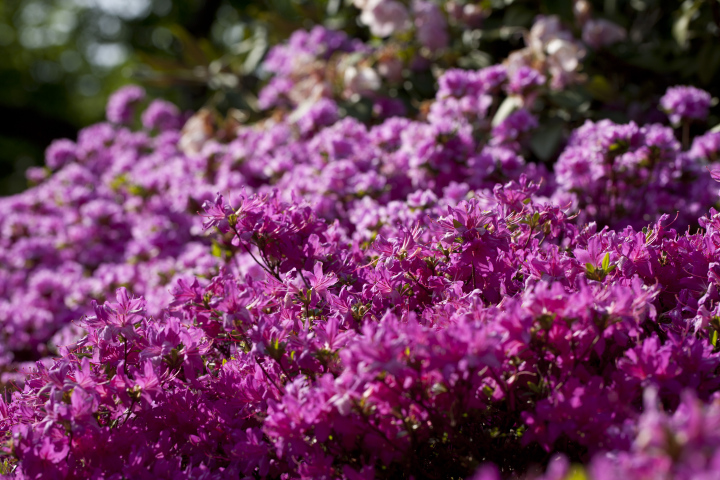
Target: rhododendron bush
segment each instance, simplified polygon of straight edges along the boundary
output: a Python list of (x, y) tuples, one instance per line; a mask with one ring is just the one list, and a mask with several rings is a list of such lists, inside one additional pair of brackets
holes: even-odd
[[(413, 107), (389, 94), (404, 59), (377, 55), (377, 46), (320, 27), (296, 33), (264, 59), (269, 77), (258, 98), (268, 115), (260, 121), (243, 123), (207, 109), (187, 114), (163, 100), (146, 101), (144, 89), (133, 85), (116, 92), (107, 105), (107, 122), (84, 129), (76, 140), (58, 140), (47, 150), (46, 167), (27, 172), (35, 187), (0, 201), (0, 364), (5, 393), (0, 402), (3, 474), (11, 478), (145, 478), (420, 479), (713, 478), (720, 465), (720, 220), (716, 166), (720, 136), (704, 125), (714, 102), (705, 91), (683, 85), (658, 94), (656, 121), (619, 124), (579, 108), (566, 120), (557, 153), (539, 143), (552, 96), (584, 81), (583, 62), (588, 52), (625, 39), (625, 31), (609, 21), (586, 18), (580, 39), (553, 17), (540, 17), (526, 36), (527, 46), (501, 63), (478, 70), (432, 67), (437, 77), (435, 99)], [(435, 2), (359, 1), (360, 19), (376, 37), (409, 36), (419, 44), (417, 61), (432, 62), (433, 52), (448, 47), (446, 18)], [(354, 96), (373, 104), (369, 115), (357, 116), (338, 103)]]

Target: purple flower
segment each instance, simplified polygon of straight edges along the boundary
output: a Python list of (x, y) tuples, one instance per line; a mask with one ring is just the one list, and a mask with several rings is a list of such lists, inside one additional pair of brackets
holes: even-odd
[[(280, 108), (256, 122), (217, 121), (209, 110), (199, 111), (180, 132), (182, 116), (172, 105), (155, 100), (142, 116), (142, 129), (107, 122), (81, 130), (76, 143), (61, 140), (51, 146), (41, 184), (0, 200), (0, 365), (8, 391), (0, 399), (0, 431), (4, 436), (0, 469), (21, 478), (382, 478), (528, 478), (560, 480), (584, 470), (599, 478), (712, 478), (720, 466), (720, 351), (720, 214), (714, 210), (719, 140), (712, 132), (695, 138), (691, 151), (683, 151), (672, 128), (658, 124), (587, 122), (571, 132), (563, 123), (554, 142), (561, 151), (551, 173), (537, 162), (544, 132), (528, 135), (543, 119), (544, 87), (577, 82), (581, 47), (555, 17), (540, 17), (526, 37), (528, 47), (503, 64), (476, 70), (447, 69), (438, 79), (438, 94), (426, 102), (398, 87), (405, 60), (397, 60), (398, 79), (381, 70), (383, 59), (395, 54), (396, 42), (367, 45), (322, 27), (298, 33), (268, 55), (263, 74), (270, 76), (263, 102)], [(419, 2), (410, 12), (420, 48), (409, 66), (432, 65), (450, 30), (437, 3)], [(395, 32), (405, 6), (354, 0), (376, 29)], [(382, 120), (390, 94), (413, 106), (413, 117)], [(371, 93), (370, 103), (332, 100), (346, 86), (345, 93)], [(589, 4), (574, 2), (583, 25), (591, 25)], [(127, 96), (113, 108), (132, 110)], [(456, 20), (461, 5), (445, 5)], [(440, 63), (450, 66), (454, 56), (447, 51)]]
[(295, 111), (295, 115), (300, 116), (297, 120), (297, 124), (301, 134), (306, 136), (314, 132), (321, 127), (327, 126), (331, 125), (337, 121), (339, 117), (337, 104), (332, 100), (324, 98), (310, 105), (309, 104), (307, 109)]
[(705, 160), (711, 162), (715, 162), (720, 159), (720, 132), (709, 132), (705, 134), (694, 138), (692, 145), (688, 154), (691, 157)]
[(449, 36), (447, 32), (447, 23), (443, 14), (439, 9), (437, 5), (430, 1), (424, 0), (413, 0), (412, 7), (412, 11), (414, 18), (414, 23), (416, 30), (416, 37), (419, 43), (433, 52), (447, 47), (449, 40)]
[(675, 86), (668, 89), (665, 94), (660, 100), (660, 106), (668, 115), (671, 121), (675, 126), (686, 120), (704, 120), (707, 116), (711, 101), (711, 97), (709, 93), (694, 87), (688, 86)]
[(520, 95), (527, 94), (532, 88), (543, 85), (546, 81), (546, 77), (538, 71), (527, 66), (522, 66), (509, 76), (509, 82), (507, 86), (508, 93)]
[(78, 146), (73, 142), (66, 139), (60, 139), (52, 142), (45, 152), (46, 165), (50, 168), (54, 170), (60, 169), (67, 164), (73, 161), (77, 158), (77, 154)]
[(538, 126), (537, 118), (531, 114), (526, 109), (522, 108), (512, 113), (499, 124), (492, 129), (492, 136), (491, 145), (498, 145), (518, 141), (523, 134)]
[(107, 120), (113, 123), (124, 125), (130, 123), (134, 114), (134, 110), (137, 104), (145, 98), (145, 91), (140, 87), (133, 85), (128, 85), (118, 90), (110, 96), (107, 104), (106, 113)]
[(233, 212), (229, 205), (225, 203), (223, 196), (218, 193), (214, 201), (213, 202), (205, 201), (202, 206), (205, 212), (201, 216), (205, 219), (203, 223), (203, 228), (206, 230), (216, 226), (223, 230), (227, 230), (229, 227), (228, 218)]
[(178, 108), (172, 103), (161, 100), (154, 100), (142, 114), (142, 123), (144, 127), (150, 130), (156, 129), (160, 131), (173, 130), (179, 129), (182, 125), (182, 121)]
[(323, 273), (323, 263), (317, 262), (314, 267), (314, 273), (308, 273), (307, 276), (312, 287), (318, 294), (323, 295), (329, 287), (337, 283), (337, 279), (335, 274), (331, 273), (327, 275)]
[(405, 115), (407, 111), (404, 103), (400, 99), (383, 97), (375, 99), (373, 106), (373, 114), (380, 119), (384, 119), (394, 117), (401, 117)]

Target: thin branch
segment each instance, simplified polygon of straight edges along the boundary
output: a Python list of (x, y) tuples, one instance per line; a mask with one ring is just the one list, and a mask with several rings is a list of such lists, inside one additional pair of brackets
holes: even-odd
[(283, 394), (283, 390), (279, 387), (275, 381), (271, 378), (261, 362), (256, 358), (255, 359), (256, 363), (259, 365), (265, 376), (278, 391), (281, 395)]

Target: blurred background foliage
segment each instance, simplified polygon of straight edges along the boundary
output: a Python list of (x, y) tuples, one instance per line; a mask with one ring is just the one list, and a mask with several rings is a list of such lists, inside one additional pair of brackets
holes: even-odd
[[(103, 119), (107, 95), (125, 83), (140, 83), (154, 96), (164, 97), (190, 111), (205, 105), (224, 111), (231, 107), (247, 118), (259, 115), (256, 95), (265, 78), (259, 66), (269, 47), (287, 38), (294, 30), (322, 24), (370, 42), (381, 43), (357, 22), (358, 11), (349, 0), (182, 0), (0, 0), (0, 196), (25, 189), (24, 169), (41, 164), (44, 150), (54, 138), (74, 138), (78, 129)], [(603, 104), (600, 115), (622, 121), (632, 118), (632, 108), (646, 111), (669, 84), (693, 84), (720, 96), (720, 0), (593, 0), (594, 13), (627, 28), (628, 40), (601, 52), (592, 53), (585, 63), (588, 80), (582, 89), (559, 93), (556, 100), (567, 109), (595, 108), (594, 101)], [(484, 12), (476, 28), (454, 30), (452, 47), (438, 60), (437, 67), (479, 68), (503, 60), (510, 52), (523, 46), (522, 33), (538, 14), (557, 14), (569, 28), (574, 26), (573, 0), (444, 0), (444, 8), (472, 5)], [(426, 76), (417, 75), (408, 83), (415, 95), (431, 97), (434, 91)]]

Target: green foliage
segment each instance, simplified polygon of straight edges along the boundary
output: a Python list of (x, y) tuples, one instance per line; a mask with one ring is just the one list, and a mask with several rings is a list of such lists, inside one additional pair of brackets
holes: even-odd
[(610, 256), (607, 252), (604, 257), (600, 266), (596, 266), (591, 263), (586, 263), (586, 277), (591, 280), (602, 281), (604, 280), (606, 276), (615, 270), (617, 266), (613, 264), (610, 264)]

